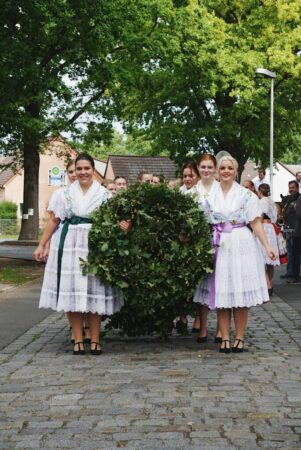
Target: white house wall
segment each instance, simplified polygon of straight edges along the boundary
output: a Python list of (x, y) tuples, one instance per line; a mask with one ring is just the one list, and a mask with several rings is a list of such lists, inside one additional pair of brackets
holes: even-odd
[[(288, 193), (288, 182), (296, 179), (295, 178), (287, 169), (285, 169), (281, 164), (277, 163), (276, 162), (276, 166), (274, 170), (273, 183), (273, 200), (280, 203), (281, 199), (280, 194), (285, 195), (289, 194)], [(270, 171), (268, 168), (266, 171), (266, 178), (270, 179)]]

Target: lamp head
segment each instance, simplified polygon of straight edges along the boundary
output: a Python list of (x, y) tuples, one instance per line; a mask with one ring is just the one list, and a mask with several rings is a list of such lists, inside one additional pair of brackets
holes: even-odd
[(257, 68), (256, 70), (256, 74), (261, 75), (265, 77), (271, 78), (274, 79), (276, 78), (276, 73), (263, 68)]

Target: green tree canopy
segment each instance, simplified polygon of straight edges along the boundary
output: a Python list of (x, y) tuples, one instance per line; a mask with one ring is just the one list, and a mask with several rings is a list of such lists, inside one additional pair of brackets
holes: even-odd
[(127, 135), (116, 130), (113, 130), (112, 137), (109, 142), (101, 141), (97, 138), (90, 137), (89, 139), (84, 135), (82, 141), (75, 141), (69, 142), (72, 146), (88, 152), (96, 158), (106, 160), (109, 155), (125, 155), (162, 156), (167, 156), (169, 152), (162, 150), (159, 152), (154, 147), (152, 141), (148, 140), (146, 136), (140, 134), (139, 131)]
[(269, 154), (269, 139), (270, 85), (269, 80), (255, 78), (255, 68), (264, 67), (277, 73), (275, 89), (275, 156), (279, 158), (286, 149), (297, 151), (300, 142), (301, 70), (300, 43), (301, 29), (301, 1), (270, 0), (226, 1), (206, 0), (202, 1), (190, 0), (185, 8), (174, 9), (172, 15), (161, 18), (161, 27), (169, 28), (161, 47), (157, 48), (145, 69), (136, 74), (135, 82), (124, 97), (123, 111), (129, 127), (139, 125), (141, 132), (149, 136), (154, 142), (155, 147), (168, 149), (172, 157), (181, 162), (190, 154), (212, 151), (228, 150), (242, 164), (250, 157), (267, 162)]

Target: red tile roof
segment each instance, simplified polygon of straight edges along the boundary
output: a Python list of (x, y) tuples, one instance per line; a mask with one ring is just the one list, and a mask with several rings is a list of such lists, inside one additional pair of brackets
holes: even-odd
[[(3, 188), (6, 183), (17, 173), (19, 172), (22, 167), (22, 164), (17, 164), (17, 165), (14, 169), (14, 170), (10, 168), (10, 166), (13, 162), (14, 158), (13, 157), (9, 157), (1, 156), (0, 159), (0, 188)], [(7, 168), (4, 166), (8, 166)]]
[(144, 171), (149, 173), (153, 173), (164, 176), (166, 180), (174, 179), (176, 176), (176, 172), (177, 168), (174, 162), (168, 157), (163, 156), (161, 157), (135, 156), (123, 156), (113, 155), (109, 156), (107, 166), (110, 160), (113, 170), (114, 176), (122, 176), (126, 178), (129, 184), (136, 182), (139, 172)]

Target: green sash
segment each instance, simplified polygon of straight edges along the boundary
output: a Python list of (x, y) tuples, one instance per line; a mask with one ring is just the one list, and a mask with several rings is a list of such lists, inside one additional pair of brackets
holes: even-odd
[(92, 223), (92, 220), (88, 218), (85, 218), (77, 216), (74, 216), (69, 219), (64, 220), (60, 238), (58, 252), (57, 276), (57, 300), (58, 302), (60, 288), (61, 272), (62, 259), (65, 239), (68, 232), (69, 227), (70, 223), (72, 225), (87, 224)]

